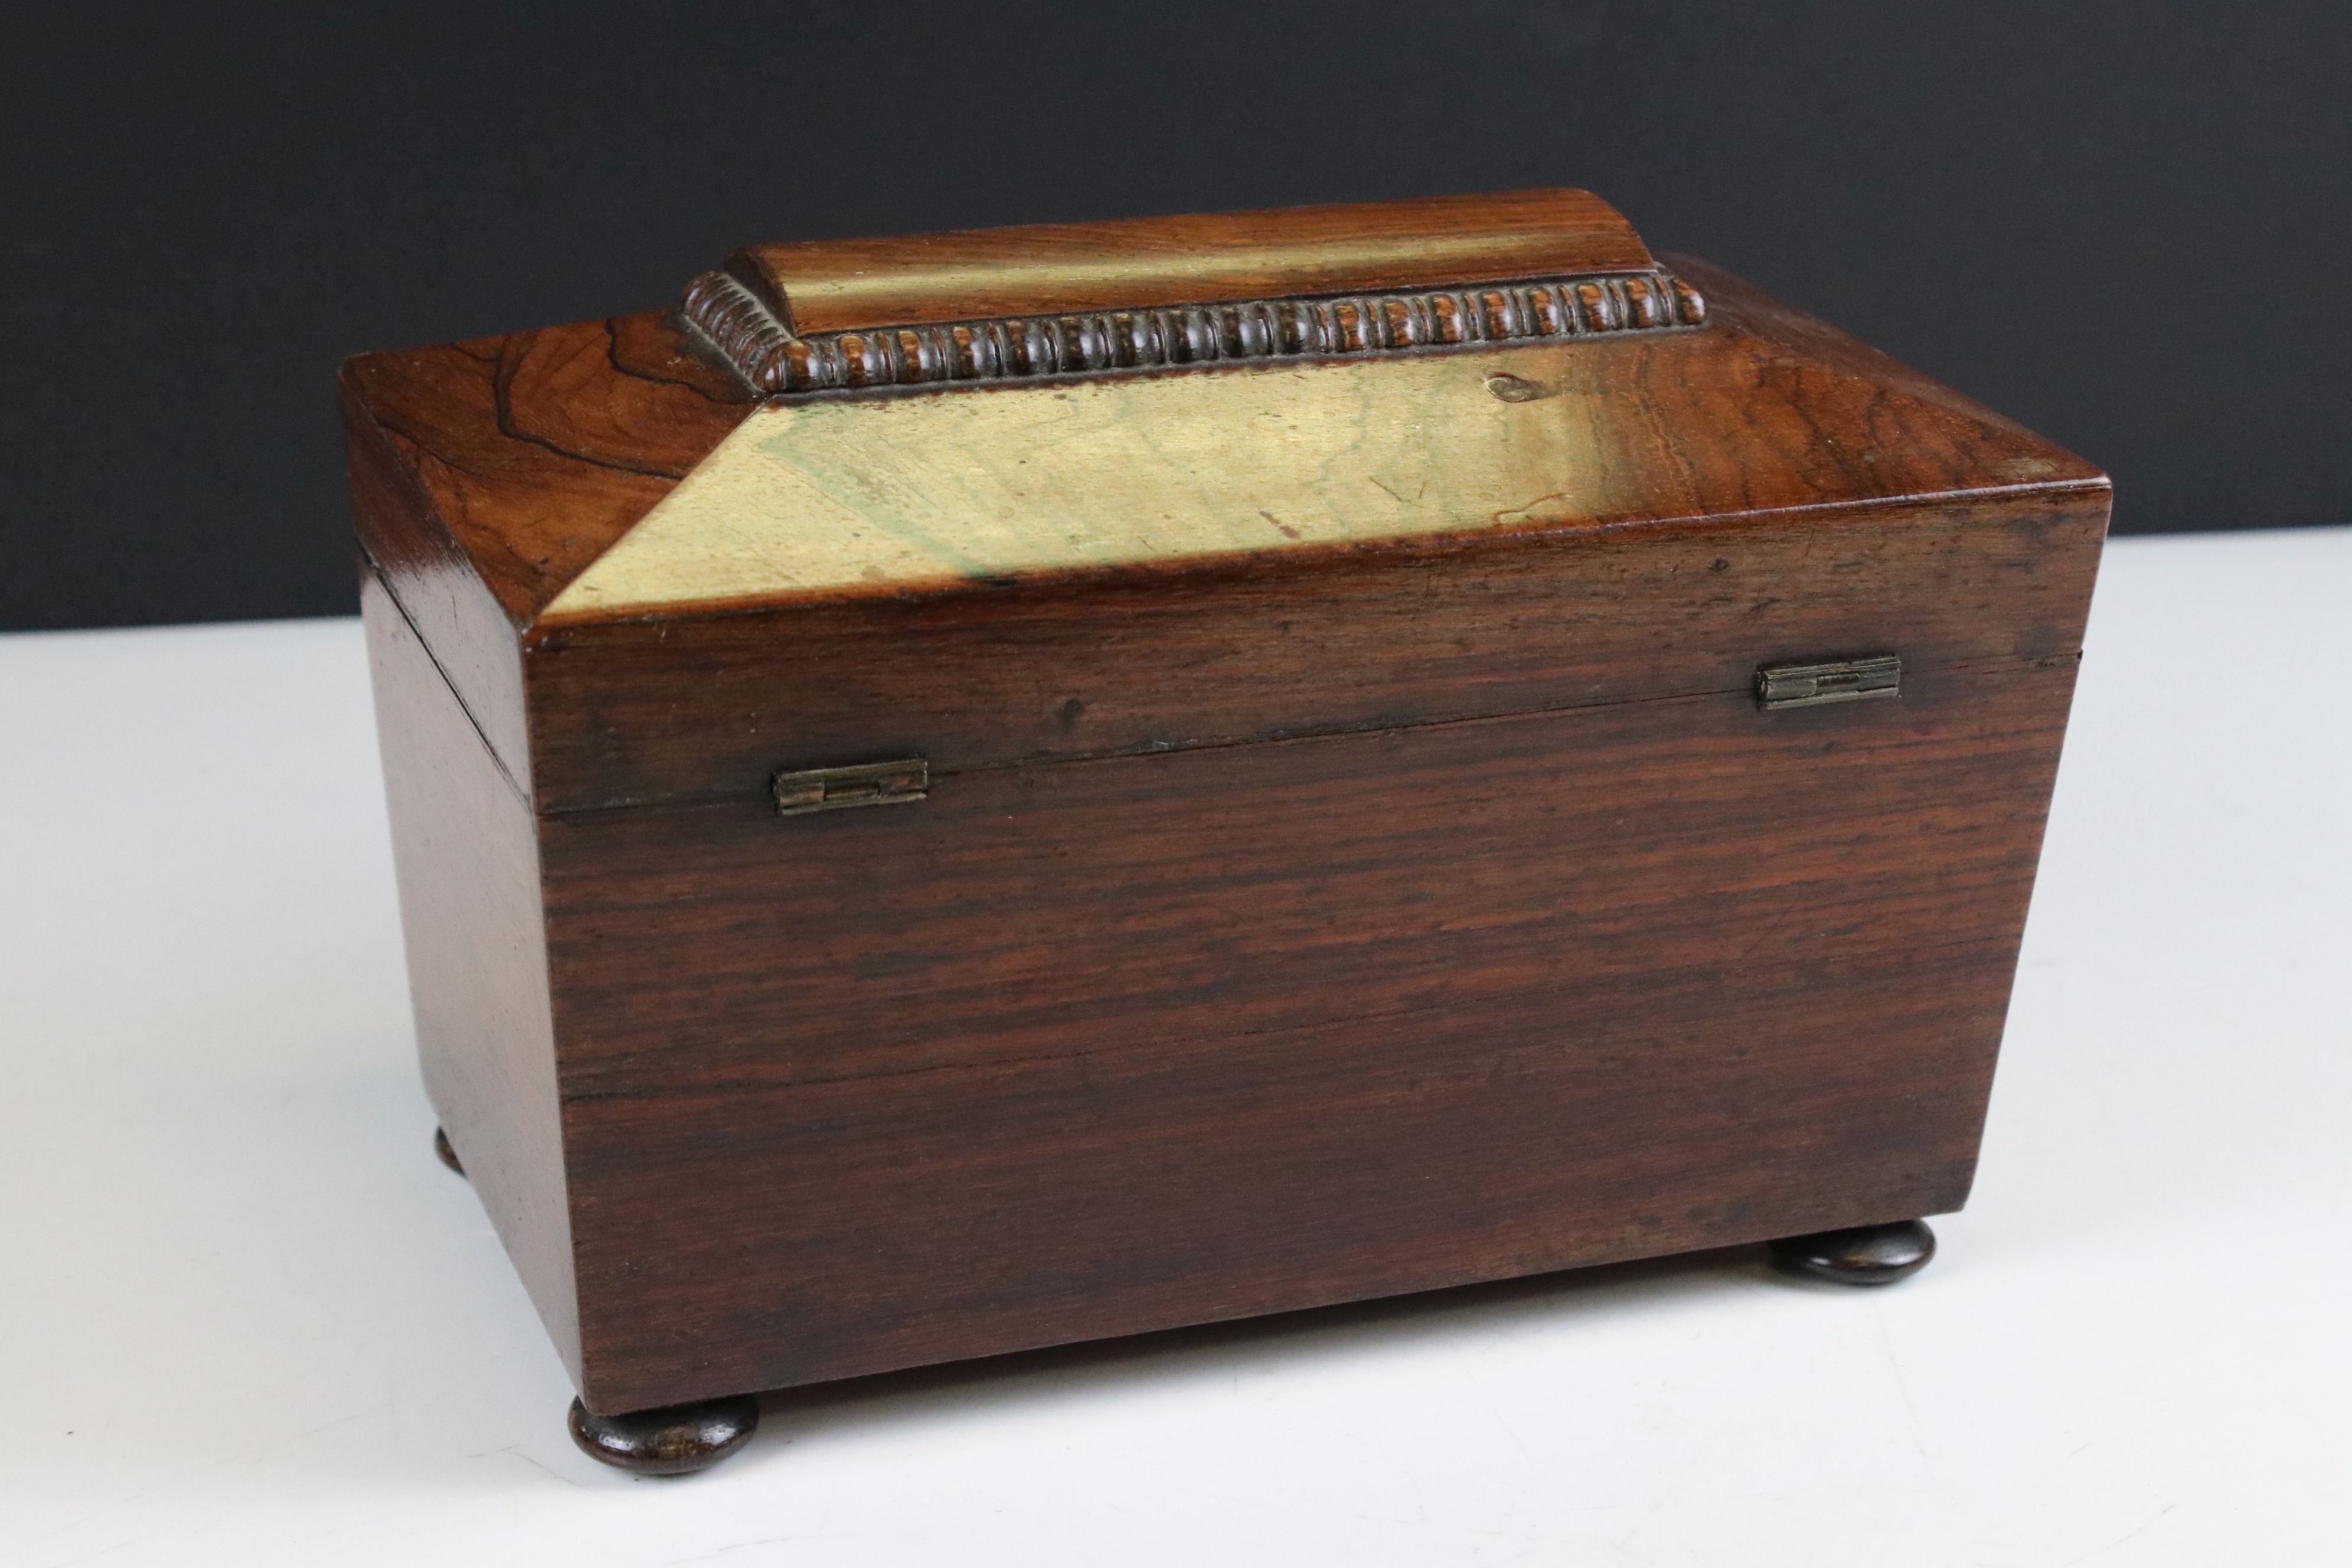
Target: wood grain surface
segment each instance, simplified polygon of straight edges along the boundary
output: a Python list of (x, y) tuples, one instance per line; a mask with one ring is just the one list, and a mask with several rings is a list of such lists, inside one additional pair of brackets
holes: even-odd
[[(1824, 941), (1905, 943), (2014, 931), (2021, 922), (2040, 823), (2011, 796), (2052, 773), (2072, 659), (1919, 671), (1896, 702), (1768, 714), (1738, 692), (1197, 751), (934, 775), (927, 801), (902, 808), (782, 819), (762, 805), (575, 815), (544, 824), (542, 846), (567, 1091), (647, 1091), (697, 1074), (726, 1081), (863, 1076), (1090, 1047), (1098, 1036), (1138, 1041), (1297, 1027), (1341, 1010), (1402, 1013), (1549, 982), (1563, 966), (1622, 973), (1672, 961), (1675, 942), (1780, 963)], [(1836, 900), (1845, 915), (1790, 907), (1798, 897)]]
[(819, 1084), (573, 1101), (566, 1118), (583, 1179), (581, 1267), (590, 1402), (622, 1408), (723, 1389), (772, 1386), (1949, 1211), (1966, 1201), (2014, 954), (1998, 943), (1958, 943), (1920, 952), (1811, 956), (1791, 970), (1706, 966), (1274, 1034)]
[(568, 1369), (582, 1376), (578, 1310), (535, 822), (526, 800), (496, 761), (380, 577), (363, 571), (361, 597), (374, 690), (419, 1056), (426, 1094)]
[(590, 1399), (622, 1407), (724, 1386), (770, 1386), (1946, 1211), (1966, 1201), (2009, 960), (1988, 947), (1959, 946), (1902, 962), (1885, 954), (1810, 962), (1796, 974), (1643, 976), (1563, 1030), (1553, 995), (1515, 995), (1406, 1019), (1377, 1017), (1187, 1049), (1030, 1059), (994, 1069), (952, 1068), (886, 1086), (868, 1079), (688, 1100), (580, 1102), (567, 1122), (595, 1184), (581, 1213)]

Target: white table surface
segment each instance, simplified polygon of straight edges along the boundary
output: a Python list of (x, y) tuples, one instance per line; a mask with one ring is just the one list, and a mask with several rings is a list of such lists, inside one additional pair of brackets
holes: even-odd
[(724, 1468), (682, 1483), (632, 1479), (580, 1456), (562, 1431), (566, 1380), (467, 1186), (435, 1162), (416, 1079), (360, 634), (350, 620), (0, 638), (0, 1561), (11, 1564), (1119, 1564), (1330, 1563), (2308, 1564), (2352, 1558), (2352, 530), (2119, 542), (2106, 561), (1972, 1207), (1938, 1224), (1943, 1256), (1917, 1279), (1882, 1292), (1783, 1281), (1747, 1252), (1602, 1270), (769, 1398), (761, 1436)]

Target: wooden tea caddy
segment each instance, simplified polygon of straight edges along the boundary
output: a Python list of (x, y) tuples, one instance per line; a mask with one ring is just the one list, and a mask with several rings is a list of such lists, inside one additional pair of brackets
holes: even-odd
[(580, 1391), (572, 1430), (599, 1458), (646, 1471), (695, 1469), (741, 1444), (761, 1388), (1701, 1247), (1773, 1240), (1797, 1267), (1867, 1282), (1908, 1273), (1968, 1194), (2110, 500), (2099, 471), (1983, 407), (1696, 260), (1655, 260), (1620, 215), (1584, 192), (1550, 192), (752, 248), (688, 286), (679, 309), (353, 360), (341, 379), (370, 640), (423, 1070), (452, 1165), (462, 1159)]

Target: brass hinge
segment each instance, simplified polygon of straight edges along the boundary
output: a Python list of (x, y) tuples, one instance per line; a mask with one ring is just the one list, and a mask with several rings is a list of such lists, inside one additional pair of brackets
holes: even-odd
[(1884, 655), (1827, 663), (1763, 667), (1757, 672), (1755, 689), (1759, 708), (1770, 710), (1899, 696), (1901, 663), (1898, 656)]
[(922, 759), (907, 760), (777, 773), (772, 784), (779, 816), (791, 816), (869, 805), (914, 802), (927, 798), (929, 764)]

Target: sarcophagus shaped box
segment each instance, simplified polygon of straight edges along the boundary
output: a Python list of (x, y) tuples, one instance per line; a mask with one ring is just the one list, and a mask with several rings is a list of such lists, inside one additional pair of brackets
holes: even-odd
[(686, 289), (678, 309), (353, 361), (342, 384), (420, 1051), (432, 1100), (582, 1392), (574, 1432), (616, 1462), (685, 1468), (740, 1438), (748, 1390), (1703, 1247), (1779, 1239), (1818, 1269), (1883, 1279), (1925, 1257), (1920, 1216), (1959, 1206), (1970, 1180), (2109, 500), (2098, 471), (1950, 390), (1693, 260), (1658, 261), (1606, 205), (1564, 192), (748, 249)]

